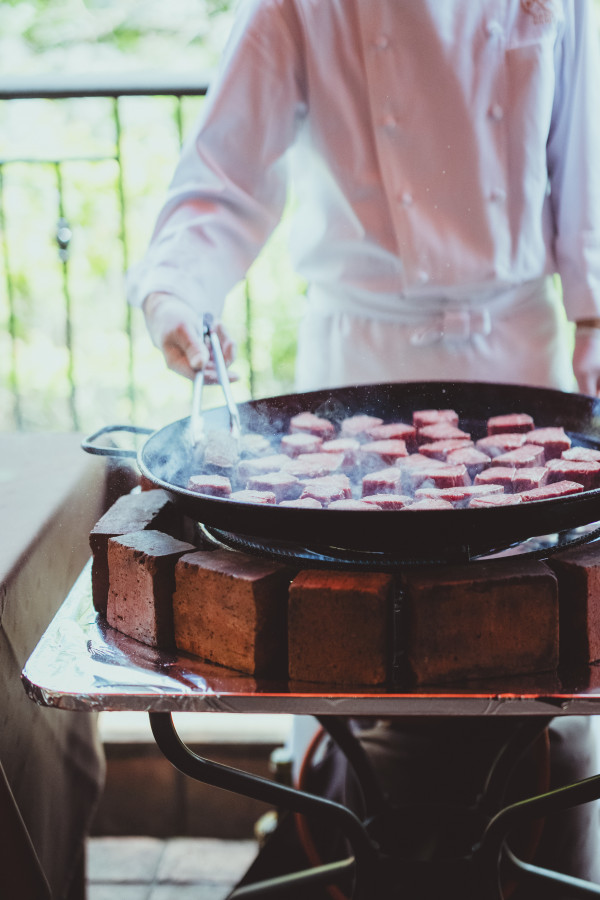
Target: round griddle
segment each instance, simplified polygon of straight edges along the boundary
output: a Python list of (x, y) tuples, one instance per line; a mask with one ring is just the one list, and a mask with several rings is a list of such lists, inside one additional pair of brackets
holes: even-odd
[[(566, 531), (600, 520), (600, 489), (558, 498), (494, 508), (438, 510), (386, 510), (374, 511), (299, 509), (240, 502), (201, 495), (185, 488), (190, 476), (200, 471), (190, 436), (189, 418), (174, 422), (150, 434), (136, 456), (141, 474), (157, 487), (164, 488), (185, 511), (196, 520), (220, 530), (263, 540), (288, 541), (319, 552), (324, 549), (388, 554), (402, 560), (420, 558), (443, 561), (493, 552), (532, 537)], [(453, 408), (460, 415), (460, 428), (470, 432), (475, 440), (485, 435), (488, 417), (522, 411), (534, 417), (536, 427), (563, 426), (575, 444), (600, 449), (600, 401), (588, 396), (525, 386), (467, 382), (418, 382), (369, 385), (273, 397), (238, 405), (243, 430), (272, 436), (287, 432), (290, 418), (300, 412), (310, 411), (337, 423), (354, 414), (369, 414), (387, 420), (410, 422), (414, 409)], [(225, 406), (204, 412), (206, 431), (229, 427), (229, 415)], [(84, 443), (84, 448), (94, 453), (93, 442), (100, 432)], [(112, 455), (136, 455), (135, 451), (118, 451)], [(108, 426), (103, 433), (120, 428)]]

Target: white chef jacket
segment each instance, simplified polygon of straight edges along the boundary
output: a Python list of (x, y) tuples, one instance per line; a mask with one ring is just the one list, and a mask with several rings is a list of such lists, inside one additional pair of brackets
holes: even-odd
[[(561, 276), (566, 312), (571, 320), (600, 316), (600, 117), (598, 107), (597, 33), (589, 0), (417, 0), (253, 0), (243, 3), (197, 129), (187, 141), (144, 261), (132, 272), (130, 299), (138, 304), (153, 290), (175, 294), (194, 308), (220, 316), (226, 294), (241, 279), (282, 215), (291, 174), (298, 203), (291, 243), (292, 261), (309, 286), (308, 316), (299, 336), (300, 387), (374, 380), (403, 380), (409, 377), (477, 377), (569, 386), (572, 378), (558, 304), (547, 280), (555, 272)], [(514, 363), (524, 337), (528, 342), (523, 371)], [(317, 374), (313, 371), (313, 359), (329, 361)], [(545, 363), (536, 371), (536, 357), (545, 346)]]

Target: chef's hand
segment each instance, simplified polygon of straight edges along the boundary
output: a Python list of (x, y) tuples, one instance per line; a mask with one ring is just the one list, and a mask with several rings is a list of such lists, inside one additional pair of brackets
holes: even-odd
[[(193, 379), (197, 371), (204, 369), (206, 383), (218, 383), (215, 365), (203, 340), (203, 325), (201, 317), (185, 303), (172, 295), (164, 293), (153, 293), (146, 298), (142, 307), (147, 327), (153, 342), (163, 353), (168, 367), (179, 374)], [(221, 322), (213, 326), (219, 338), (225, 361), (228, 367), (235, 359), (235, 346)], [(235, 380), (233, 374), (230, 379)]]
[(580, 392), (596, 397), (600, 392), (600, 319), (583, 320), (576, 323), (575, 340), (573, 359), (573, 368)]

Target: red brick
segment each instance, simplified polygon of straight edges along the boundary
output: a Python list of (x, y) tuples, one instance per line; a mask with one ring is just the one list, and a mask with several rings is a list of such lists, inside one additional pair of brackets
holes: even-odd
[(393, 578), (385, 574), (312, 570), (300, 572), (289, 588), (288, 633), (289, 675), (291, 680), (346, 685), (372, 685), (385, 683), (389, 674), (391, 651), (390, 641), (393, 594)]
[(287, 633), (287, 590), (291, 576), (290, 571), (281, 565), (233, 551), (218, 550), (210, 552), (201, 551), (183, 556), (177, 564), (175, 573), (176, 587), (173, 602), (175, 641), (180, 650), (233, 669), (251, 674), (275, 677), (285, 676)]
[(562, 661), (582, 663), (600, 661), (600, 545), (597, 541), (555, 554), (549, 559), (548, 563), (557, 575), (559, 587), (560, 626), (560, 649)]
[(172, 597), (175, 586), (175, 564), (179, 557), (195, 549), (192, 545), (155, 530), (141, 530), (108, 540), (109, 590), (107, 609), (107, 622), (119, 631), (148, 645), (168, 649), (174, 648)]
[(404, 647), (411, 680), (417, 684), (440, 683), (556, 669), (558, 662), (558, 591), (556, 577), (544, 562), (503, 561), (448, 567), (423, 567), (407, 570), (402, 574)]
[(123, 495), (110, 508), (95, 525), (90, 534), (89, 541), (93, 556), (92, 571), (92, 584), (94, 608), (99, 612), (106, 616), (108, 594), (108, 542), (111, 538), (137, 531), (151, 529), (158, 530), (177, 538), (186, 538), (190, 534), (189, 521), (183, 516), (165, 491), (157, 489)]

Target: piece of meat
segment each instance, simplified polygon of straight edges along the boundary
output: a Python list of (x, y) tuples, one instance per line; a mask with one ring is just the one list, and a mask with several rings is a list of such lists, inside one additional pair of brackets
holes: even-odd
[(583, 492), (583, 486), (579, 483), (566, 480), (550, 484), (545, 485), (530, 491), (525, 491), (520, 493), (520, 497), (526, 502), (545, 499), (552, 499), (572, 494)]
[(343, 475), (335, 475), (312, 479), (304, 483), (301, 495), (301, 499), (305, 499), (309, 498), (317, 500), (322, 506), (326, 506), (333, 501), (343, 499), (351, 499), (352, 493), (350, 482), (347, 476)]
[(476, 485), (485, 485), (496, 484), (501, 485), (504, 491), (508, 493), (512, 493), (515, 476), (517, 471), (516, 467), (506, 467), (493, 465), (484, 470), (476, 476), (474, 480)]
[(300, 478), (316, 478), (325, 476), (340, 470), (344, 459), (344, 453), (330, 453), (318, 452), (320, 453), (302, 454), (293, 460), (288, 459), (286, 463), (282, 466), (283, 470)]
[(512, 468), (531, 467), (535, 467), (543, 465), (544, 461), (544, 451), (542, 447), (534, 444), (524, 444), (523, 446), (499, 455), (494, 458), (494, 467), (501, 467), (507, 466)]
[(419, 447), (419, 453), (429, 458), (440, 460), (444, 462), (448, 461), (448, 456), (455, 451), (473, 447), (473, 442), (468, 439), (458, 439), (453, 439), (439, 440), (431, 443), (423, 444)]
[(543, 467), (523, 467), (517, 470), (513, 482), (513, 490), (516, 494), (522, 491), (532, 490), (542, 486), (548, 482), (548, 470)]
[(419, 445), (435, 442), (435, 441), (456, 439), (471, 440), (471, 435), (457, 427), (447, 422), (442, 421), (437, 423), (419, 428), (417, 432), (417, 441)]
[(487, 434), (490, 435), (501, 433), (525, 433), (534, 429), (534, 420), (529, 414), (523, 413), (513, 413), (509, 414), (490, 417), (487, 422)]
[(360, 442), (354, 438), (338, 438), (331, 441), (325, 442), (322, 446), (322, 452), (329, 453), (343, 453), (343, 459), (341, 467), (346, 470), (353, 469), (357, 464), (358, 453), (361, 446)]
[(220, 474), (229, 474), (238, 463), (240, 450), (238, 440), (227, 430), (220, 429), (208, 432), (205, 445), (203, 465), (205, 472), (216, 472)]
[(291, 433), (302, 432), (307, 432), (322, 438), (324, 440), (332, 439), (335, 435), (336, 429), (332, 422), (307, 411), (294, 415), (290, 420), (289, 425), (289, 430)]
[(381, 509), (390, 509), (395, 510), (404, 508), (412, 503), (413, 499), (406, 495), (387, 493), (378, 493), (380, 494), (367, 495), (363, 497), (363, 501), (374, 505)]
[(421, 428), (441, 422), (446, 422), (452, 425), (458, 425), (459, 419), (458, 413), (454, 410), (448, 409), (426, 409), (413, 411), (412, 422), (416, 428)]
[(303, 487), (302, 482), (294, 476), (286, 472), (278, 471), (254, 476), (247, 481), (246, 489), (261, 492), (270, 492), (274, 493), (277, 504), (283, 500), (293, 500), (298, 499), (301, 494)]
[(371, 441), (396, 439), (405, 441), (408, 450), (413, 453), (416, 449), (416, 428), (412, 425), (398, 422), (374, 426), (366, 430), (366, 437)]
[(491, 459), (489, 455), (479, 450), (472, 446), (464, 446), (466, 447), (454, 450), (448, 454), (446, 460), (449, 464), (453, 465), (464, 464), (466, 467), (472, 482), (478, 474), (491, 465)]
[(364, 510), (371, 511), (380, 509), (376, 505), (368, 503), (359, 499), (338, 499), (340, 500), (335, 500), (328, 504), (328, 509), (341, 510), (357, 510), (355, 511)]
[(278, 504), (280, 507), (301, 508), (322, 509), (323, 505), (317, 500), (311, 497), (307, 497), (294, 500), (286, 500), (282, 501)]
[(562, 458), (570, 460), (593, 461), (600, 461), (600, 450), (578, 446), (567, 449), (562, 452)]
[(475, 444), (476, 449), (488, 454), (492, 459), (497, 456), (518, 448), (525, 444), (526, 434), (502, 433), (498, 434), (485, 437), (476, 441)]
[(362, 496), (364, 496), (384, 493), (389, 494), (402, 494), (402, 471), (396, 467), (390, 467), (365, 475), (362, 479)]
[(273, 449), (270, 441), (266, 436), (256, 433), (245, 433), (241, 436), (240, 443), (240, 454), (243, 458), (265, 456), (273, 453)]
[(439, 466), (430, 466), (401, 470), (403, 478), (403, 492), (414, 493), (418, 488), (423, 487), (448, 488), (469, 485), (470, 481), (465, 465), (453, 466), (443, 464)]
[(237, 477), (240, 483), (245, 485), (248, 479), (257, 475), (264, 474), (282, 469), (285, 464), (289, 462), (289, 456), (283, 454), (271, 454), (267, 456), (243, 460), (238, 464)]
[(270, 504), (276, 504), (276, 499), (275, 494), (271, 491), (261, 491), (249, 489), (232, 492), (229, 499), (233, 501), (247, 503)]
[(508, 506), (518, 504), (522, 502), (521, 494), (511, 494), (501, 493), (471, 498), (468, 508), (483, 508), (504, 506)]
[(408, 452), (404, 441), (397, 439), (390, 439), (364, 443), (361, 445), (358, 457), (359, 462), (365, 469), (395, 465), (397, 460), (408, 456)]
[(453, 505), (448, 501), (441, 499), (422, 499), (406, 507), (406, 511), (432, 510), (449, 509), (453, 509)]
[(220, 497), (229, 497), (232, 491), (230, 478), (216, 474), (212, 475), (195, 475), (190, 477), (186, 489), (209, 496)]
[(503, 489), (501, 485), (494, 484), (490, 485), (470, 485), (462, 487), (443, 488), (439, 489), (433, 488), (420, 488), (415, 491), (415, 500), (430, 499), (440, 499), (448, 501), (456, 508), (463, 508), (467, 506), (472, 498), (479, 496), (489, 496), (503, 493)]
[(383, 424), (383, 419), (374, 416), (363, 414), (358, 414), (353, 416), (345, 418), (341, 423), (340, 428), (340, 434), (344, 437), (350, 437), (362, 439), (366, 438), (368, 430), (372, 428)]
[(298, 432), (285, 435), (281, 438), (281, 451), (287, 455), (293, 458), (305, 453), (312, 453), (320, 451), (323, 444), (323, 439), (315, 435), (305, 432)]
[(526, 434), (526, 442), (541, 446), (544, 450), (545, 454), (545, 461), (555, 458), (559, 458), (564, 451), (569, 449), (571, 445), (571, 440), (562, 427), (546, 427), (544, 428), (538, 428)]
[(548, 477), (548, 483), (552, 484), (558, 481), (571, 480), (579, 483), (583, 485), (584, 490), (592, 490), (600, 487), (600, 462), (592, 461), (560, 459), (555, 458), (548, 460), (546, 466)]

